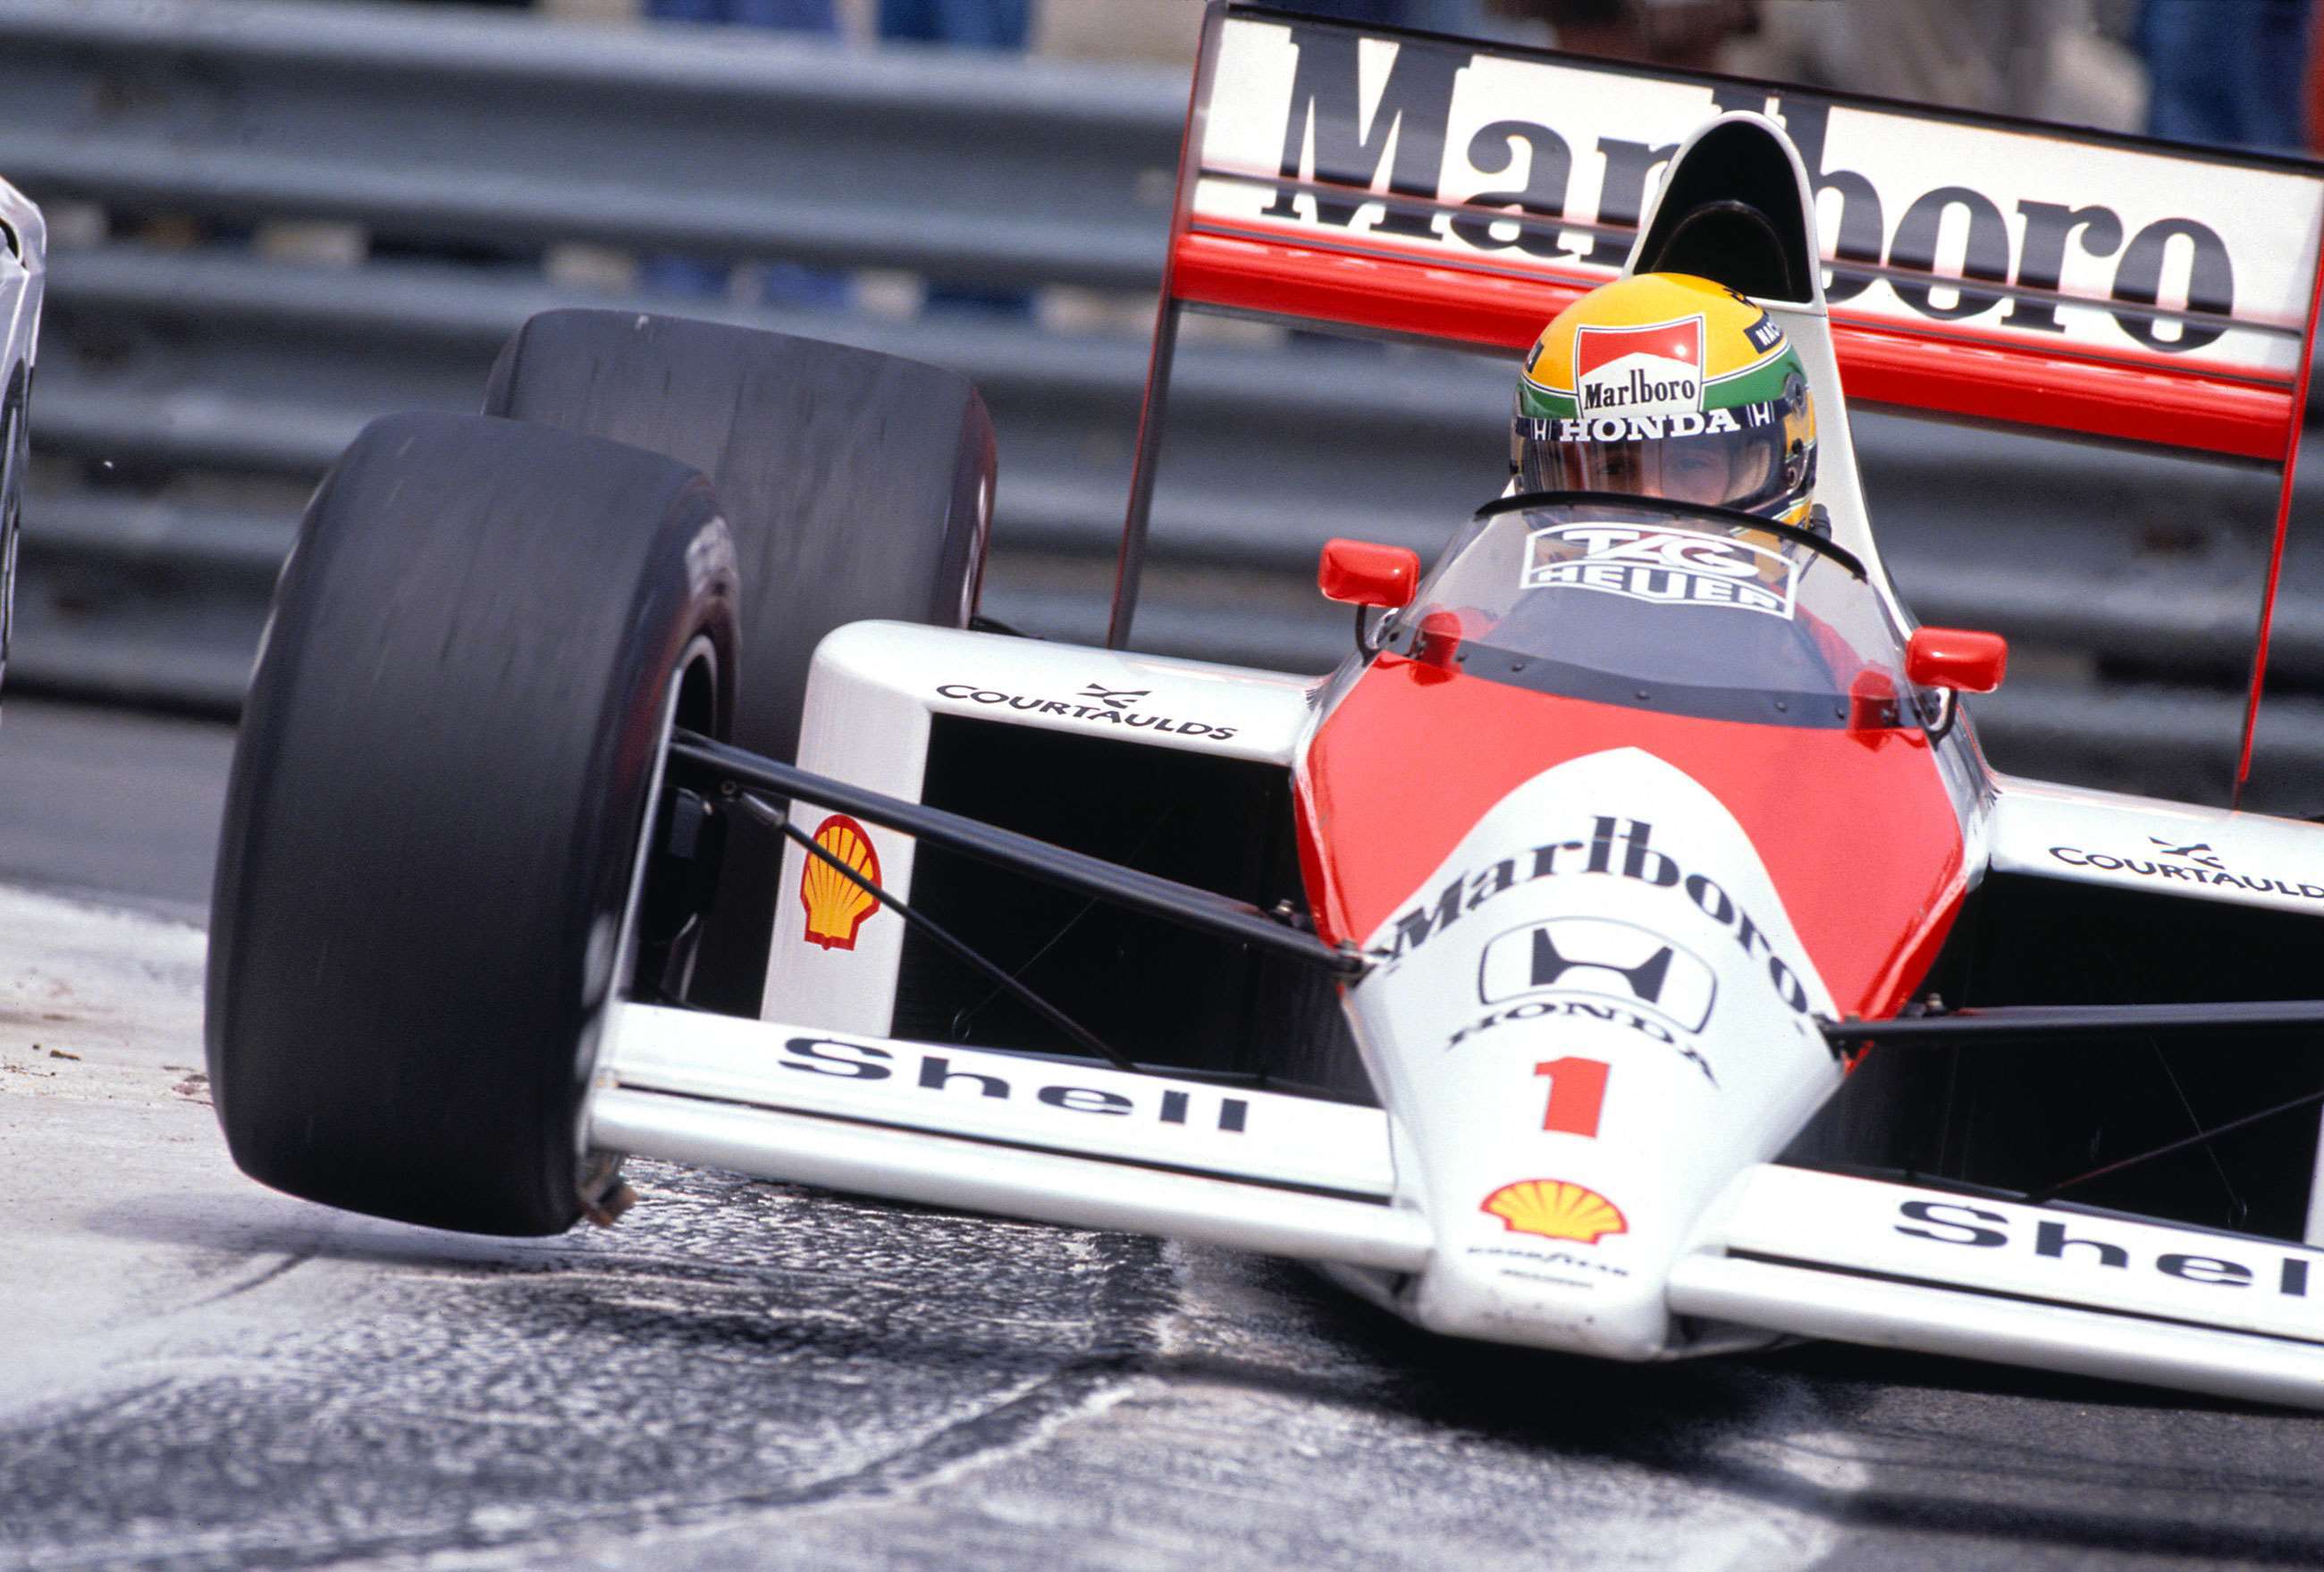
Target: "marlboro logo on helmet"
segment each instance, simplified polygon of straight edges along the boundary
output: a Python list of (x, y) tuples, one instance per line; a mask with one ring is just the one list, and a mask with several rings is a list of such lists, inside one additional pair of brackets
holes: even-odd
[(1684, 320), (1637, 327), (1581, 326), (1576, 333), (1572, 356), (1581, 412), (1589, 415), (1672, 415), (1701, 412), (1703, 406), (1702, 343), (1704, 320), (1699, 315)]

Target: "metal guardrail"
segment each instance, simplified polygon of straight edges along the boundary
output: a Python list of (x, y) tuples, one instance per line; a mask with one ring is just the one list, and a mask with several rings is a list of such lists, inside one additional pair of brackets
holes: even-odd
[[(917, 51), (873, 52), (740, 30), (587, 28), (426, 7), (254, 4), (243, 0), (14, 0), (0, 10), (0, 73), (10, 176), (27, 190), (235, 219), (295, 213), (352, 219), (399, 237), (513, 243), (581, 239), (697, 253), (895, 267), (935, 275), (1139, 288), (1155, 280), (1186, 89), (1170, 72), (1104, 70)], [(1121, 175), (1149, 167), (1166, 171), (1159, 189)]]
[[(1171, 73), (914, 52), (848, 52), (752, 33), (588, 29), (421, 8), (183, 0), (0, 0), (0, 169), (37, 198), (222, 221), (326, 216), (440, 245), (588, 241), (729, 258), (775, 257), (997, 284), (1152, 285), (1185, 94)], [(353, 268), (298, 267), (228, 246), (168, 251), (122, 241), (53, 250), (14, 681), (24, 687), (229, 713), (238, 702), (268, 591), (307, 485), (367, 418), (398, 408), (475, 408), (498, 345), (533, 310), (579, 303), (705, 315), (838, 339), (959, 367), (984, 388), (1001, 433), (1002, 464), (988, 610), (1034, 632), (1094, 640), (1101, 633), (1147, 355), (1137, 336), (1056, 333), (1013, 316), (825, 314), (558, 289), (534, 267), (381, 261)], [(2273, 492), (2268, 476), (1858, 414), (1858, 447), (1890, 565), (1923, 617), (2002, 630), (2021, 650), (2012, 684), (1977, 708), (1987, 746), (2004, 768), (2217, 798), (2230, 763)], [(1497, 361), (1373, 345), (1194, 338), (1181, 347), (1139, 644), (1296, 669), (1323, 669), (1344, 648), (1344, 618), (1313, 594), (1314, 552), (1328, 535), (1360, 532), (1430, 551), (1500, 481), (1509, 370)], [(2289, 698), (2269, 729), (2262, 774), (2282, 807), (2315, 812), (2324, 795), (2324, 702)], [(2278, 613), (2275, 670), (2324, 694), (2324, 598), (2293, 593)], [(2302, 556), (2289, 582), (2324, 586), (2324, 562)]]

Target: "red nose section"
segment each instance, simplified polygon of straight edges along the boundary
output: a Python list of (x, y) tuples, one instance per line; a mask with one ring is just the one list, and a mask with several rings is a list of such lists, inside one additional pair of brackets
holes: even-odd
[(1695, 719), (1522, 690), (1392, 654), (1381, 657), (1322, 723), (1297, 777), (1303, 866), (1320, 928), (1328, 937), (1363, 940), (1388, 918), (1495, 803), (1545, 769), (1608, 749), (1637, 747), (1684, 772), (1719, 798), (1751, 839), (1810, 954), (1843, 1013), (1892, 1015), (1919, 981), (1950, 927), (1966, 887), (1961, 830), (1924, 733), (1903, 725), (1849, 731)]

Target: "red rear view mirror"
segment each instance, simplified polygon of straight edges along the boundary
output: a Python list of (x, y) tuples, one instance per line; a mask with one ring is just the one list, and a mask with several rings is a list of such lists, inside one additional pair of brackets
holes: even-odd
[(2003, 681), (2007, 659), (2006, 639), (1994, 633), (1938, 627), (1922, 627), (1912, 634), (1906, 652), (1906, 676), (1914, 685), (1979, 693), (1993, 692)]
[(1337, 602), (1393, 610), (1407, 606), (1416, 596), (1420, 568), (1418, 556), (1411, 549), (1336, 538), (1323, 546), (1318, 574), (1319, 587), (1325, 597)]

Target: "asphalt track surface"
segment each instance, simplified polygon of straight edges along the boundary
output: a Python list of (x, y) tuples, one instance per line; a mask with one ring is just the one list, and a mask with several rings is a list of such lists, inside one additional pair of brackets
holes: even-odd
[(539, 1242), (478, 1241), (341, 1216), (261, 1190), (225, 1159), (199, 1073), (199, 909), (228, 740), (221, 729), (9, 703), (0, 745), (0, 1567), (1276, 1568), (2317, 1566), (2324, 1563), (2324, 1418), (1925, 1358), (1823, 1347), (1679, 1366), (1630, 1369), (1428, 1338), (1342, 1298), (1297, 1267), (1253, 1256), (904, 1209), (641, 1163), (641, 1204), (619, 1227)]

